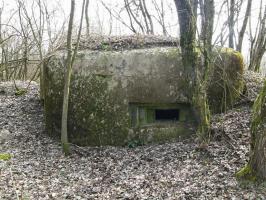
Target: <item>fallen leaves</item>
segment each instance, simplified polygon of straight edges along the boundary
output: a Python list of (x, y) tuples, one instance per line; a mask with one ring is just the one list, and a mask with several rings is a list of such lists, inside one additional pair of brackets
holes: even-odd
[[(266, 199), (266, 188), (252, 187), (241, 188), (235, 178), (235, 172), (245, 165), (248, 157), (249, 147), (250, 106), (241, 106), (226, 113), (214, 116), (212, 126), (214, 139), (205, 150), (197, 150), (194, 136), (190, 139), (171, 143), (150, 145), (133, 148), (111, 147), (84, 147), (72, 146), (73, 154), (69, 157), (65, 157), (62, 152), (58, 141), (47, 136), (44, 132), (44, 122), (41, 105), (38, 99), (38, 84), (31, 85), (28, 92), (21, 96), (15, 96), (13, 90), (12, 83), (1, 83), (0, 88), (6, 92), (0, 94), (0, 130), (8, 130), (8, 138), (0, 146), (0, 152), (11, 154), (12, 158), (8, 161), (0, 161), (0, 199), (16, 199), (17, 197), (27, 199), (245, 199)], [(18, 82), (19, 87), (27, 86), (26, 82)]]

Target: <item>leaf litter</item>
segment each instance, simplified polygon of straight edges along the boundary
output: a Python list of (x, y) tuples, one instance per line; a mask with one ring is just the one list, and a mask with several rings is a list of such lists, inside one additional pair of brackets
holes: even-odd
[[(266, 190), (263, 186), (251, 185), (242, 186), (235, 178), (235, 173), (247, 163), (249, 154), (249, 132), (251, 112), (251, 105), (242, 102), (239, 106), (225, 113), (213, 116), (212, 125), (212, 133), (213, 139), (207, 148), (199, 151), (196, 136), (185, 140), (162, 144), (153, 144), (134, 148), (120, 147), (79, 147), (72, 145), (72, 153), (70, 157), (65, 157), (62, 152), (59, 141), (45, 134), (43, 111), (39, 97), (38, 83), (31, 83), (28, 92), (20, 96), (15, 95), (15, 89), (12, 82), (1, 82), (0, 87), (0, 154), (10, 154), (11, 159), (4, 161), (0, 160), (0, 199), (266, 199)], [(247, 83), (247, 89), (250, 93), (249, 85), (254, 92), (257, 84)], [(17, 82), (18, 87), (23, 88), (27, 87), (27, 82)], [(247, 95), (245, 101), (254, 101), (254, 95)], [(248, 74), (245, 76), (255, 76)]]

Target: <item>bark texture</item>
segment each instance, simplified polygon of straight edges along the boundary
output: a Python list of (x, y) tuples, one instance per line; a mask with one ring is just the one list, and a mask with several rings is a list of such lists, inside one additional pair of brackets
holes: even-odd
[(236, 174), (238, 178), (243, 178), (252, 181), (265, 181), (266, 179), (266, 123), (266, 80), (262, 89), (255, 102), (254, 101), (253, 112), (251, 127), (251, 146), (250, 159), (247, 165)]
[(252, 3), (252, 0), (248, 0), (247, 6), (244, 19), (241, 29), (239, 33), (238, 39), (237, 50), (237, 51), (241, 52), (242, 50), (242, 46), (245, 30), (246, 32), (247, 23), (250, 16)]
[(85, 9), (85, 14), (86, 28), (86, 34), (89, 35), (90, 31), (90, 27), (89, 14), (88, 9), (90, 0), (86, 0)]
[(258, 32), (252, 40), (251, 42), (250, 59), (250, 63), (248, 69), (252, 71), (258, 72), (260, 71), (260, 67), (263, 56), (266, 51), (266, 6), (265, 6), (263, 14), (262, 12), (262, 8), (260, 8), (260, 16), (261, 18), (257, 28), (257, 31), (255, 32)]
[(79, 46), (82, 28), (82, 26), (84, 14), (86, 0), (83, 0), (81, 17), (80, 20), (78, 35), (76, 45), (73, 53), (72, 48), (72, 37), (73, 23), (75, 7), (75, 0), (71, 0), (71, 8), (69, 24), (68, 30), (67, 43), (68, 52), (67, 57), (67, 69), (65, 74), (64, 95), (63, 100), (62, 119), (61, 136), (61, 140), (64, 152), (67, 156), (70, 152), (69, 151), (68, 134), (67, 130), (68, 120), (68, 114), (69, 100), (70, 80), (71, 82), (72, 69)]
[(196, 22), (194, 16), (192, 5), (192, 1), (190, 0), (175, 0), (175, 4), (177, 9), (178, 16), (180, 29), (180, 44), (182, 51), (182, 59), (185, 69), (185, 71), (190, 72), (186, 74), (187, 78), (192, 81), (191, 82), (190, 87), (192, 87), (196, 78), (195, 72), (190, 75), (191, 71), (195, 71), (197, 54), (195, 50), (196, 40)]
[(69, 154), (69, 147), (67, 129), (68, 109), (69, 91), (70, 82), (72, 67), (72, 41), (72, 37), (73, 23), (75, 7), (75, 0), (71, 0), (71, 7), (69, 23), (68, 27), (67, 42), (67, 49), (68, 53), (67, 54), (66, 66), (65, 79), (64, 90), (63, 105), (62, 112), (61, 131), (61, 141), (63, 149), (63, 150), (66, 155)]
[(266, 120), (266, 82), (265, 80), (264, 85), (264, 86), (261, 92), (256, 100), (254, 104), (253, 112), (253, 116), (251, 130), (252, 141), (251, 142), (251, 156), (249, 164), (256, 177), (260, 179), (266, 179), (266, 126), (265, 128)]
[(228, 22), (229, 32), (229, 47), (234, 49), (234, 27), (235, 21), (234, 23), (235, 15), (235, 0), (230, 0), (229, 16)]
[[(205, 143), (208, 142), (208, 138), (210, 125), (210, 115), (209, 106), (207, 100), (206, 89), (206, 85), (205, 81), (208, 76), (209, 62), (208, 52), (209, 52), (211, 41), (211, 37), (207, 37), (212, 35), (212, 24), (209, 23), (208, 19), (212, 11), (208, 6), (213, 7), (207, 3), (213, 3), (213, 1), (208, 1), (204, 2), (205, 8), (206, 10), (204, 20), (206, 25), (206, 29), (204, 31), (204, 43), (205, 41), (203, 48), (207, 51), (204, 51), (205, 62), (204, 65), (205, 69), (203, 74), (198, 73), (200, 71), (196, 62), (197, 58), (197, 52), (195, 51), (196, 39), (196, 27), (197, 5), (194, 0), (175, 0), (179, 21), (180, 29), (180, 44), (182, 52), (182, 59), (186, 74), (185, 81), (189, 81), (187, 85), (189, 86), (189, 90), (192, 95), (187, 96), (191, 103), (196, 117), (198, 122), (197, 133), (201, 141)], [(205, 49), (205, 44), (209, 44), (209, 48)]]

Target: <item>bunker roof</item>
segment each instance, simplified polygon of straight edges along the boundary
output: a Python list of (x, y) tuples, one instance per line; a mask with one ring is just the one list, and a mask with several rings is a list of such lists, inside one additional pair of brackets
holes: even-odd
[[(179, 46), (178, 38), (167, 36), (144, 35), (139, 35), (117, 36), (111, 36), (95, 35), (91, 35), (89, 36), (82, 36), (80, 42), (79, 46), (79, 50), (89, 50), (110, 51), (119, 51), (131, 49), (136, 49), (147, 48), (158, 47), (175, 46)], [(63, 44), (60, 49), (66, 49), (66, 44)], [(76, 39), (75, 41), (74, 39), (73, 44), (75, 46)]]

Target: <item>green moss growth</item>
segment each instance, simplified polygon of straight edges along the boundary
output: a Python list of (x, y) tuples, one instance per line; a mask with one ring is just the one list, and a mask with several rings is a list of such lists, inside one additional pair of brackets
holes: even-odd
[(27, 92), (27, 90), (25, 89), (17, 89), (15, 92), (16, 97), (17, 96), (21, 96), (26, 94)]
[(210, 139), (210, 120), (211, 116), (208, 102), (207, 98), (206, 93), (202, 85), (196, 85), (196, 86), (194, 89), (194, 92), (195, 90), (192, 101), (195, 111), (196, 109), (197, 115), (198, 126), (196, 132), (201, 141), (205, 143), (208, 143)]
[(103, 43), (102, 43), (100, 48), (105, 51), (111, 51), (112, 49), (112, 48), (111, 44)]
[(62, 143), (62, 147), (63, 151), (66, 156), (70, 155), (70, 147), (69, 143)]
[(266, 79), (264, 82), (264, 85), (260, 93), (255, 101), (253, 105), (253, 113), (251, 125), (251, 149), (253, 150), (255, 143), (256, 135), (261, 127), (261, 125), (265, 123), (266, 119), (266, 105), (265, 107), (266, 99)]
[(12, 156), (10, 156), (12, 155), (7, 153), (3, 153), (1, 154), (0, 155), (0, 160), (6, 161), (10, 160)]
[(257, 178), (249, 164), (248, 164), (239, 171), (236, 174), (236, 178), (243, 180), (252, 181), (250, 182), (254, 182), (258, 179)]
[[(169, 49), (166, 53), (166, 57), (169, 59), (176, 59), (181, 55), (181, 51), (180, 48), (171, 48), (173, 49)], [(158, 52), (159, 54), (162, 52)]]
[(233, 106), (236, 101), (241, 95), (244, 88), (244, 83), (242, 75), (243, 75), (244, 69), (243, 57), (240, 53), (229, 48), (223, 48), (219, 50), (214, 54), (213, 53), (214, 59), (214, 64), (215, 66), (211, 72), (211, 76), (207, 91), (208, 97), (208, 101), (210, 105), (210, 109), (213, 113), (222, 112)]

